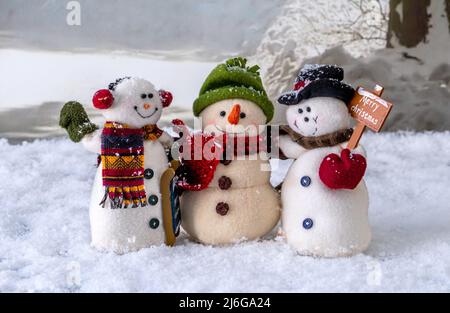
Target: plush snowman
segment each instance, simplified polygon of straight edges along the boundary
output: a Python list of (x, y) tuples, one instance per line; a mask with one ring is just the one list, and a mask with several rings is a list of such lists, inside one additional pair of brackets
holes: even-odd
[(207, 244), (227, 244), (245, 240), (253, 240), (269, 233), (279, 221), (280, 213), (279, 195), (270, 184), (270, 166), (265, 149), (260, 149), (263, 145), (262, 128), (272, 119), (274, 109), (264, 90), (258, 71), (259, 66), (247, 67), (245, 58), (234, 58), (216, 67), (207, 77), (193, 106), (194, 115), (200, 117), (202, 122), (203, 136), (214, 139), (220, 152), (220, 160), (193, 161), (190, 168), (195, 172), (193, 180), (201, 176), (208, 178), (200, 183), (186, 183), (181, 186), (186, 190), (181, 197), (182, 227), (194, 240)]
[(363, 177), (366, 167), (365, 152), (361, 146), (352, 151), (346, 150), (346, 143), (352, 135), (351, 118), (346, 105), (354, 95), (354, 88), (342, 82), (344, 74), (343, 69), (336, 66), (326, 65), (307, 65), (300, 72), (295, 82), (294, 90), (281, 96), (278, 102), (289, 106), (286, 115), (289, 127), (283, 128), (286, 134), (279, 137), (280, 151), (287, 157), (295, 160), (288, 171), (282, 186), (282, 227), (289, 244), (303, 255), (329, 257), (350, 256), (364, 251), (369, 245), (371, 234), (368, 218), (368, 193)]
[(67, 102), (61, 112), (60, 126), (66, 128), (71, 139), (76, 142), (81, 141), (86, 149), (100, 155), (100, 161), (95, 178), (90, 200), (90, 215), (92, 246), (100, 250), (122, 253), (133, 251), (146, 247), (163, 244), (166, 238), (161, 202), (160, 183), (161, 174), (168, 168), (168, 161), (165, 150), (171, 143), (171, 137), (156, 126), (164, 108), (170, 104), (172, 97), (169, 92), (157, 91), (151, 82), (138, 78), (124, 77), (110, 84), (108, 89), (103, 89), (96, 92), (93, 98), (93, 106), (101, 111), (106, 120), (103, 128), (99, 130), (89, 120), (82, 106), (76, 102)]

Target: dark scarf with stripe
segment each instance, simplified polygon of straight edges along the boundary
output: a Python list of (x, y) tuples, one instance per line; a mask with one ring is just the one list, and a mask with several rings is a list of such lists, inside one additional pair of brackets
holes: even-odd
[(349, 140), (353, 133), (353, 129), (352, 128), (340, 130), (332, 133), (319, 136), (303, 136), (293, 131), (290, 127), (286, 125), (282, 125), (280, 128), (280, 135), (289, 135), (292, 140), (304, 148), (309, 150), (322, 147), (330, 147), (345, 142)]
[(101, 137), (101, 158), (103, 182), (105, 189), (105, 194), (100, 204), (103, 208), (108, 198), (111, 204), (111, 208), (128, 208), (129, 204), (133, 207), (144, 206), (147, 204), (146, 195), (144, 185), (144, 141), (149, 140), (153, 141), (158, 139), (163, 132), (155, 125), (147, 125), (142, 128), (137, 129), (129, 127), (125, 124), (107, 121), (104, 126)]

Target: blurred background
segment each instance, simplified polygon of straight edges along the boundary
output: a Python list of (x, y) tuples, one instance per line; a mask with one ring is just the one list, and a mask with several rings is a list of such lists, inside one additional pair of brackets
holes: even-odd
[(0, 0), (0, 136), (12, 143), (39, 138), (60, 136), (64, 133), (58, 126), (59, 110), (63, 103), (70, 100), (77, 100), (83, 103), (95, 121), (101, 122), (101, 118), (92, 110), (91, 97), (95, 91), (105, 87), (117, 78), (125, 76), (139, 76), (151, 81), (158, 87), (173, 92), (174, 102), (163, 117), (162, 125), (175, 117), (192, 122), (191, 106), (207, 74), (218, 63), (230, 57), (240, 55), (261, 66), (264, 84), (277, 109), (273, 123), (284, 123), (283, 107), (275, 103), (279, 94), (291, 88), (294, 77), (304, 63), (331, 63), (343, 66), (346, 71), (346, 80), (354, 86), (362, 85), (370, 89), (375, 83), (383, 85), (386, 89), (383, 97), (395, 105), (385, 127), (387, 131), (404, 130), (450, 130), (450, 0), (337, 0), (333, 1), (283, 0), (206, 0), (202, 1), (192, 0), (99, 0), (95, 1), (31, 0)]

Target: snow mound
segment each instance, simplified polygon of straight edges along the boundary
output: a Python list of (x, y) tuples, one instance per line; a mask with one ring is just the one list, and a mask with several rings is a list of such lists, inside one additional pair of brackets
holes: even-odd
[[(91, 186), (95, 170), (96, 156), (84, 151), (81, 146), (62, 139), (56, 139), (11, 145), (4, 139), (0, 141), (0, 196), (3, 202), (0, 209), (0, 291), (99, 292), (139, 291), (160, 292), (201, 292), (342, 291), (450, 291), (450, 247), (449, 208), (450, 162), (441, 156), (450, 154), (450, 132), (440, 133), (388, 133), (377, 135), (368, 133), (362, 138), (368, 153), (368, 169), (366, 179), (370, 194), (370, 217), (373, 228), (373, 240), (368, 252), (351, 258), (325, 259), (298, 256), (286, 245), (281, 237), (224, 247), (211, 247), (193, 243), (183, 235), (175, 247), (155, 247), (122, 256), (100, 253), (90, 248), (88, 206)], [(290, 163), (284, 160), (273, 176), (272, 183), (280, 182)]]

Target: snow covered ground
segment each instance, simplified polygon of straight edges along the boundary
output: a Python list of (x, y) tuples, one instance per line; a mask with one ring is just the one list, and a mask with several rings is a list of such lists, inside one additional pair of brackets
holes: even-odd
[[(368, 162), (367, 183), (371, 196), (370, 217), (373, 228), (373, 240), (368, 252), (351, 258), (325, 259), (298, 256), (278, 237), (226, 247), (211, 247), (193, 243), (183, 236), (174, 248), (156, 247), (121, 256), (96, 252), (89, 245), (88, 201), (95, 168), (96, 156), (84, 151), (80, 146), (63, 139), (37, 141), (12, 146), (5, 140), (0, 140), (0, 215), (0, 291), (50, 291), (77, 292), (160, 291), (164, 292), (275, 291), (297, 292), (316, 291), (386, 291), (390, 292), (413, 291), (450, 291), (450, 194), (448, 190), (450, 183), (450, 133), (387, 133), (376, 135), (368, 133), (363, 138), (369, 157)], [(273, 182), (280, 180), (289, 163), (285, 163), (274, 173)]]

